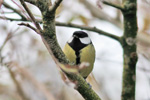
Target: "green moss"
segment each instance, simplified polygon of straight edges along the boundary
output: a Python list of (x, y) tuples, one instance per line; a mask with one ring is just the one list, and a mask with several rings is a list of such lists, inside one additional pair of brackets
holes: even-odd
[[(52, 52), (52, 55), (61, 63), (68, 64), (69, 62), (66, 58), (64, 54), (57, 41), (55, 31), (55, 13), (53, 12), (44, 11), (43, 13), (42, 11), (43, 19), (43, 32), (42, 36), (44, 40), (45, 40), (48, 45), (48, 46)], [(79, 75), (71, 73), (66, 73), (66, 74), (72, 81), (76, 81), (77, 82), (76, 86), (77, 86), (76, 90), (86, 99), (84, 100), (101, 100), (97, 94), (92, 90), (84, 79)]]
[(135, 87), (136, 71), (136, 65), (137, 61), (138, 57), (137, 59), (136, 47), (136, 43), (135, 39), (136, 41), (137, 30), (137, 26), (136, 9), (136, 0), (124, 0), (123, 4), (125, 9), (124, 13), (123, 11), (124, 19), (124, 34), (122, 38), (122, 42), (121, 42), (123, 49), (123, 56), (124, 54), (123, 58), (124, 62), (123, 74), (122, 91), (122, 100), (135, 100)]

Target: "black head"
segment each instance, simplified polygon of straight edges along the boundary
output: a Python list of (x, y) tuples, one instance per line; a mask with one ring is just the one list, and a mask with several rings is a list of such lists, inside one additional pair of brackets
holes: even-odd
[(92, 43), (89, 37), (88, 38), (88, 34), (82, 31), (76, 31), (72, 34), (74, 35), (68, 40), (68, 44), (76, 51), (79, 51), (86, 46)]
[(75, 31), (73, 34), (73, 36), (80, 38), (83, 38), (88, 37), (88, 34), (82, 31)]

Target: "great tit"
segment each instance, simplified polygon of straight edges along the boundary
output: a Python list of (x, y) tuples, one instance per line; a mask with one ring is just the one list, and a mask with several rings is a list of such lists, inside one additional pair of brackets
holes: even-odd
[(92, 71), (95, 59), (95, 49), (93, 45), (91, 40), (86, 32), (80, 31), (75, 31), (72, 36), (67, 42), (63, 50), (66, 56), (70, 62), (76, 65), (78, 65), (82, 63), (82, 62), (86, 62), (89, 63), (89, 66), (84, 68), (79, 71), (79, 72), (84, 79), (88, 78), (87, 77), (91, 72)]

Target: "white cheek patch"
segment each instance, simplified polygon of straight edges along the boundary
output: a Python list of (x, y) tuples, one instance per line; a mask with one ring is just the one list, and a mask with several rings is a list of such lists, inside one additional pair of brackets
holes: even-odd
[(73, 37), (71, 37), (68, 41), (68, 43), (71, 43), (73, 39)]
[(86, 38), (79, 38), (81, 42), (81, 43), (86, 44), (90, 44), (91, 42), (91, 41), (89, 37), (84, 37)]

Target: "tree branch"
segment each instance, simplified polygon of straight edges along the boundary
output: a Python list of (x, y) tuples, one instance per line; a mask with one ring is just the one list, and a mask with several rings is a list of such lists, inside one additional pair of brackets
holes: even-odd
[(49, 10), (51, 12), (56, 11), (56, 10), (59, 6), (62, 1), (63, 0), (55, 0), (54, 4), (52, 6)]
[(7, 66), (8, 68), (9, 73), (16, 87), (17, 91), (19, 94), (23, 99), (24, 100), (32, 100), (28, 98), (25, 94), (20, 84), (17, 80), (15, 76), (15, 74), (9, 67), (11, 66)]
[(119, 5), (111, 3), (112, 2), (103, 1), (103, 3), (110, 6), (120, 10), (123, 11), (124, 11), (124, 8)]
[(107, 32), (105, 32), (95, 27), (91, 27), (78, 25), (69, 23), (66, 23), (56, 22), (56, 25), (59, 26), (63, 26), (75, 28), (78, 28), (86, 30), (95, 32), (101, 35), (107, 36), (118, 41), (120, 41), (120, 37), (117, 36), (109, 33)]
[[(10, 67), (14, 68), (14, 66), (17, 70), (14, 71), (17, 73), (19, 72), (19, 76), (20, 74), (23, 78), (24, 76), (24, 79), (28, 79), (26, 80), (28, 81), (35, 86), (36, 90), (37, 90), (44, 94), (46, 100), (56, 100), (54, 97), (46, 87), (45, 85), (36, 80), (28, 70), (29, 69), (24, 68), (26, 67), (21, 66), (16, 62), (10, 62)], [(12, 72), (14, 73), (13, 70)], [(26, 100), (25, 98), (24, 100)]]
[(36, 20), (35, 19), (33, 15), (29, 9), (28, 8), (24, 1), (25, 0), (20, 0), (21, 3), (27, 12), (31, 19), (35, 25), (39, 34), (41, 34), (42, 30), (40, 26)]
[(79, 0), (83, 5), (84, 3), (84, 5), (90, 12), (93, 16), (100, 19), (101, 20), (107, 21), (116, 26), (117, 26), (117, 27), (122, 29), (122, 25), (120, 21), (120, 20), (117, 19), (112, 17), (102, 10), (99, 9), (93, 5), (87, 0)]
[(8, 3), (3, 2), (3, 5), (7, 8), (12, 10), (16, 13), (20, 15), (23, 20), (27, 18), (23, 15), (22, 15), (20, 11), (14, 8), (7, 4)]
[[(42, 14), (43, 22), (43, 34), (41, 34), (41, 37), (51, 56), (56, 58), (58, 61), (59, 62), (63, 64), (69, 64), (69, 63), (65, 55), (59, 45), (57, 41), (55, 29), (55, 11), (53, 12), (51, 12), (47, 9), (49, 9), (49, 5), (46, 3), (44, 3), (42, 4), (41, 5), (46, 8), (40, 8)], [(86, 82), (81, 75), (77, 74), (65, 73), (69, 79), (70, 79), (77, 82), (77, 88), (78, 92), (82, 95), (85, 100), (101, 100), (97, 94), (90, 88), (89, 89), (89, 85)]]
[(49, 10), (49, 9), (52, 5), (51, 0), (24, 0), (24, 1), (34, 5), (38, 7), (42, 12)]
[(38, 29), (34, 28), (34, 27), (27, 23), (21, 23), (17, 25), (24, 26), (25, 26), (33, 30), (37, 33), (39, 34), (38, 31), (39, 33)]
[[(51, 12), (48, 10), (47, 9), (49, 8), (49, 4), (44, 2), (45, 3), (41, 3), (41, 7), (39, 7), (42, 13), (43, 19), (43, 30), (42, 34), (40, 34), (42, 39), (50, 54), (54, 57), (61, 63), (67, 64), (69, 63), (60, 47), (57, 41), (55, 31), (55, 12)], [(72, 80), (77, 81), (77, 88), (76, 88), (79, 93), (86, 99), (84, 100), (101, 100), (97, 94), (92, 90), (83, 78), (83, 77), (78, 74), (70, 73), (66, 73), (67, 76)], [(33, 21), (35, 22), (34, 17), (30, 15), (32, 15), (29, 10), (24, 3), (24, 1), (22, 0), (20, 0), (22, 4)], [(22, 23), (22, 24), (19, 25), (24, 25), (34, 30), (35, 32), (36, 30), (36, 29), (30, 25)], [(30, 21), (26, 19), (25, 21)], [(27, 0), (25, 1), (29, 1), (31, 0)], [(15, 20), (19, 21), (16, 19), (15, 19)], [(51, 0), (47, 1), (48, 2)], [(14, 19), (9, 19), (12, 20)]]
[[(69, 23), (55, 22), (56, 26), (61, 26), (75, 28), (80, 28), (81, 29), (90, 31), (95, 32), (101, 35), (107, 36), (118, 41), (120, 41), (120, 37), (109, 33), (107, 32), (105, 32), (95, 27), (84, 26), (70, 23)], [(0, 16), (1, 19), (5, 19), (13, 21), (29, 21), (29, 20), (15, 19), (5, 17), (5, 18)], [(35, 21), (41, 23), (43, 22), (40, 20)]]
[(0, 19), (13, 21), (27, 21), (22, 19), (17, 19), (11, 18), (0, 16)]
[(136, 42), (137, 28), (137, 19), (136, 15), (137, 9), (137, 1), (135, 0), (123, 0), (123, 4), (124, 8), (126, 8), (124, 12), (123, 11), (124, 21), (124, 34), (122, 38), (122, 42), (121, 42), (123, 49), (123, 57), (124, 61), (123, 74), (122, 91), (122, 100), (135, 100), (135, 93), (136, 73), (136, 64), (138, 59), (137, 54), (136, 47), (137, 49)]

